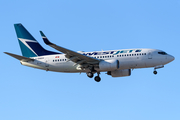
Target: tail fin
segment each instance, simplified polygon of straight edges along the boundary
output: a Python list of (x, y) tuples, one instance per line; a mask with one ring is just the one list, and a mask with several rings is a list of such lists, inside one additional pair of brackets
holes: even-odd
[(14, 25), (16, 32), (19, 43), (21, 50), (23, 56), (26, 57), (34, 57), (46, 55), (59, 54), (59, 53), (49, 51), (44, 49), (36, 40), (26, 29), (22, 24), (14, 24)]

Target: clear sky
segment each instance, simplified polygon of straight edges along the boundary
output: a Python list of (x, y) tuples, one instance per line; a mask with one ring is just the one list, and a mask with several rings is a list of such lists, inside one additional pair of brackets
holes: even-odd
[[(180, 42), (180, 0), (88, 0), (33, 0), (28, 1), (22, 0), (1, 0), (0, 3), (0, 41), (1, 39), (0, 48), (1, 63), (0, 76), (0, 120), (121, 120), (180, 120), (180, 83), (179, 70), (180, 54), (179, 50)], [(153, 48), (163, 50), (175, 57), (174, 61), (166, 66), (162, 69), (158, 69), (158, 75), (153, 75), (153, 68), (141, 69), (134, 69), (130, 77), (113, 78), (101, 72), (102, 81), (98, 83), (87, 77), (85, 73), (80, 74), (76, 73), (73, 74), (49, 72), (22, 66), (19, 61), (3, 53), (4, 52), (9, 52), (21, 55), (21, 53), (13, 25), (16, 23), (22, 23), (41, 44), (45, 48), (52, 51), (56, 51), (43, 43), (39, 31), (42, 30), (50, 40), (56, 44), (75, 51), (95, 51), (120, 49), (137, 48)]]

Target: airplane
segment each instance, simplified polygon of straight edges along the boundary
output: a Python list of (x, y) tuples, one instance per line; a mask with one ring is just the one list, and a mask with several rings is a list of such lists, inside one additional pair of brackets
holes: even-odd
[(154, 69), (153, 74), (157, 74), (156, 69), (163, 68), (165, 64), (169, 63), (175, 59), (174, 57), (161, 50), (155, 49), (146, 49), (142, 48), (130, 49), (114, 50), (102, 51), (98, 51), (88, 52), (80, 51), (76, 52), (57, 45), (49, 41), (48, 39), (42, 31), (39, 31), (45, 44), (55, 49), (60, 52), (55, 52), (49, 51), (43, 48), (38, 42), (27, 30), (21, 23), (17, 24), (14, 24), (15, 29), (20, 47), (21, 48), (22, 56), (14, 54), (7, 52), (3, 52), (6, 54), (19, 60), (21, 64), (27, 66), (48, 71), (60, 72), (69, 73), (86, 73), (89, 78), (93, 78), (93, 77), (96, 72), (97, 76), (93, 79), (97, 82), (101, 82), (100, 73), (102, 72), (106, 72), (106, 74), (115, 77), (121, 77), (130, 76), (133, 69), (144, 68), (148, 68), (153, 67)]

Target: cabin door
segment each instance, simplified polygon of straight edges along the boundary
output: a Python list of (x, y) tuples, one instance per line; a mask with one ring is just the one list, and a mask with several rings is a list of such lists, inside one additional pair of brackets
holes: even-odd
[(152, 59), (152, 52), (150, 50), (148, 53), (148, 59)]

